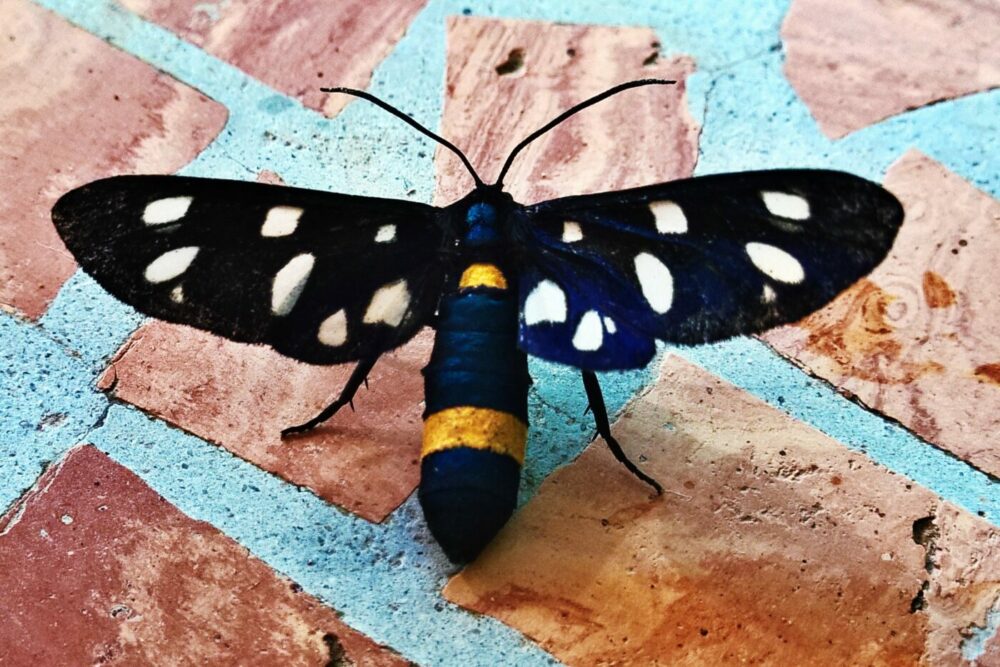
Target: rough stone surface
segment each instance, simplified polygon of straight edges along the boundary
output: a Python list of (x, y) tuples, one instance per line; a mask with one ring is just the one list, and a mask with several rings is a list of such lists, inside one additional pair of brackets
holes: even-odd
[(0, 664), (53, 666), (110, 664), (317, 665), (341, 664), (406, 665), (406, 661), (343, 624), (337, 615), (209, 525), (186, 517), (129, 471), (89, 445), (73, 449), (39, 479), (37, 486), (0, 519), (0, 618)]
[(199, 0), (122, 0), (122, 5), (157, 23), (278, 90), (329, 116), (334, 116), (351, 98), (320, 92), (321, 87), (343, 86), (366, 89), (376, 66), (388, 55), (427, 0), (338, 0), (334, 3), (318, 0), (284, 0), (264, 3), (245, 0), (206, 3)]
[(172, 173), (193, 159), (220, 131), (228, 116), (224, 107), (25, 0), (11, 0), (0, 5), (0, 127), (4, 127), (0, 151), (0, 179), (4, 183), (0, 207), (0, 224), (5, 232), (0, 239), (0, 307), (11, 308), (32, 319), (39, 317), (65, 281), (77, 266), (53, 228), (49, 211), (59, 195), (90, 180), (121, 173)]
[(501, 619), (526, 633), (569, 665), (726, 663), (832, 665), (958, 664), (965, 630), (984, 621), (985, 610), (1000, 594), (1000, 534), (983, 521), (956, 511), (928, 492), (687, 362), (671, 356), (665, 360), (659, 382), (627, 409), (612, 431), (644, 471), (664, 482), (666, 494), (656, 499), (615, 460), (599, 440), (574, 463), (555, 474), (477, 561), (450, 582), (444, 593), (454, 602)]
[(370, 391), (362, 387), (355, 399), (356, 413), (348, 408), (312, 432), (280, 440), (281, 429), (308, 420), (336, 398), (354, 366), (318, 367), (296, 362), (265, 347), (238, 344), (192, 328), (152, 321), (137, 331), (119, 352), (98, 383), (118, 399), (129, 402), (181, 428), (223, 446), (242, 457), (298, 485), (309, 488), (323, 498), (372, 521), (380, 521), (411, 493), (418, 482), (423, 383), (420, 371), (430, 354), (431, 332), (425, 332), (399, 350), (381, 358), (369, 377)]
[[(687, 111), (685, 79), (695, 68), (692, 60), (681, 57), (666, 59), (659, 57), (660, 44), (654, 31), (644, 28), (618, 28), (507, 20), (453, 17), (448, 20), (446, 98), (441, 126), (443, 135), (463, 150), (484, 180), (494, 182), (507, 155), (519, 141), (577, 102), (624, 81), (642, 78), (677, 79), (677, 86), (642, 88), (624, 93), (587, 110), (546, 134), (522, 152), (505, 178), (506, 189), (520, 202), (529, 203), (559, 196), (605, 191), (690, 176), (695, 165), (698, 127)], [(472, 189), (468, 174), (457, 158), (438, 148), (438, 202), (450, 202)]]
[(781, 34), (787, 51), (785, 74), (828, 136), (838, 138), (886, 118), (914, 108), (1000, 86), (1000, 51), (997, 46), (1000, 6), (993, 2), (953, 2), (946, 0), (872, 2), (868, 0), (848, 0), (832, 3), (821, 0), (794, 0), (782, 26)]
[(906, 218), (889, 257), (881, 266), (825, 308), (795, 324), (768, 333), (763, 338), (781, 352), (869, 406), (897, 420), (923, 438), (950, 451), (991, 474), (1000, 476), (1000, 307), (994, 287), (1000, 279), (1000, 226), (1000, 204), (926, 156), (912, 150), (891, 168), (884, 183), (904, 203)]

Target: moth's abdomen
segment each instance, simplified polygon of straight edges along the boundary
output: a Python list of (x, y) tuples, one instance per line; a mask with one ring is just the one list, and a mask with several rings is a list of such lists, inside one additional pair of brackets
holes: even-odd
[(430, 363), (424, 370), (426, 405), (419, 498), (431, 532), (453, 562), (466, 562), (475, 557), (507, 521), (515, 508), (527, 434), (527, 391), (529, 383), (526, 355), (517, 348), (518, 302), (499, 269), (490, 264), (474, 264), (463, 273), (458, 292), (445, 296), (440, 303), (437, 333)]

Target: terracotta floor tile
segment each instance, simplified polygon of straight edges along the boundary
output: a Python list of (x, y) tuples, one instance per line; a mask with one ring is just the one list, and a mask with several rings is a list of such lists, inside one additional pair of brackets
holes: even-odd
[(926, 2), (849, 0), (833, 3), (822, 0), (794, 0), (780, 32), (788, 55), (784, 72), (828, 136), (836, 138), (914, 108), (1000, 86), (1000, 51), (996, 47), (1000, 17), (1000, 5), (989, 2), (954, 2), (931, 0)]
[(335, 399), (354, 365), (323, 367), (299, 363), (264, 347), (236, 343), (193, 329), (156, 321), (145, 324), (123, 347), (98, 383), (113, 395), (190, 432), (227, 447), (232, 452), (369, 520), (380, 521), (411, 493), (420, 477), (418, 463), (422, 423), (423, 378), (420, 372), (430, 354), (431, 331), (423, 332), (401, 349), (382, 358), (369, 376), (370, 389), (360, 388), (355, 400), (356, 412), (346, 409), (315, 431), (283, 441), (278, 437), (282, 428), (306, 421)]
[(0, 5), (0, 125), (3, 129), (0, 169), (4, 195), (0, 200), (0, 223), (6, 232), (0, 240), (0, 306), (12, 307), (31, 318), (40, 317), (65, 280), (75, 271), (76, 265), (52, 227), (49, 210), (60, 194), (93, 179), (120, 173), (172, 173), (193, 159), (220, 131), (228, 116), (224, 107), (26, 0), (11, 0)]
[(0, 618), (0, 663), (14, 665), (82, 665), (97, 664), (328, 665), (343, 659), (366, 665), (406, 665), (406, 661), (343, 624), (334, 610), (328, 609), (212, 527), (183, 515), (133, 474), (91, 446), (77, 447), (44, 474), (35, 488), (0, 520)]
[(334, 3), (322, 0), (285, 0), (265, 3), (246, 0), (218, 3), (206, 3), (199, 0), (171, 0), (167, 2), (147, 0), (121, 0), (121, 4), (166, 28), (278, 90), (329, 116), (336, 115), (351, 98), (323, 93), (319, 89), (323, 86), (346, 86), (364, 89), (368, 87), (373, 70), (390, 52), (427, 0), (338, 0)]
[[(562, 196), (642, 185), (689, 176), (696, 161), (698, 127), (687, 111), (685, 79), (695, 68), (688, 58), (660, 59), (656, 34), (650, 29), (571, 25), (524, 21), (453, 17), (448, 20), (446, 94), (441, 133), (464, 151), (485, 181), (494, 181), (506, 156), (516, 143), (574, 104), (618, 83), (639, 78), (671, 78), (679, 81), (676, 86), (643, 88), (624, 93), (584, 112), (547, 134), (521, 153), (505, 180), (506, 188), (519, 201), (526, 203)], [(473, 187), (465, 169), (449, 152), (438, 149), (438, 201), (447, 203), (467, 193)]]
[(476, 562), (451, 581), (444, 592), (453, 602), (496, 617), (521, 630), (569, 665), (645, 664), (684, 665), (738, 663), (796, 665), (907, 665), (917, 663), (927, 650), (931, 664), (957, 664), (964, 628), (983, 621), (984, 610), (1000, 593), (1000, 533), (982, 521), (942, 504), (937, 497), (693, 365), (672, 356), (665, 360), (659, 381), (627, 409), (613, 431), (645, 471), (665, 483), (666, 495), (656, 499), (615, 460), (599, 440), (574, 463), (553, 475)]
[(764, 339), (781, 352), (873, 408), (897, 420), (918, 435), (950, 451), (990, 474), (1000, 475), (1000, 305), (994, 287), (1000, 279), (1000, 238), (997, 234), (1000, 203), (920, 153), (912, 150), (890, 169), (884, 184), (903, 201), (907, 217), (887, 261), (824, 309), (797, 323), (768, 333)]

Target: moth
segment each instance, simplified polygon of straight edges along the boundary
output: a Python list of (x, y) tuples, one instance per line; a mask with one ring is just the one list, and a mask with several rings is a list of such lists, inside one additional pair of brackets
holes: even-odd
[(574, 196), (523, 206), (503, 190), (503, 181), (516, 156), (530, 143), (581, 110), (628, 89), (674, 81), (647, 79), (623, 83), (572, 107), (521, 141), (508, 156), (495, 183), (485, 184), (461, 150), (370, 93), (346, 88), (324, 89), (367, 99), (458, 155), (476, 184), (468, 196), (444, 206), (233, 181), (164, 176), (123, 176), (96, 181), (63, 195), (51, 211), (55, 227), (84, 270), (113, 295), (150, 316), (200, 328), (236, 341), (268, 345), (284, 355), (311, 364), (358, 363), (336, 400), (313, 419), (282, 431), (284, 436), (313, 429), (350, 402), (381, 354), (405, 343), (426, 325), (436, 330), (432, 355), (425, 369), (425, 413), (419, 497), (429, 528), (451, 561), (465, 562), (475, 557), (507, 521), (514, 509), (527, 438), (528, 354), (578, 368), (598, 432), (621, 463), (659, 494), (662, 487), (629, 459), (613, 436), (596, 372), (640, 368), (655, 356), (655, 339), (690, 346), (757, 332), (798, 319), (826, 304), (885, 258), (904, 216), (899, 201), (878, 185), (847, 173), (819, 170), (779, 170), (713, 175), (606, 193)]

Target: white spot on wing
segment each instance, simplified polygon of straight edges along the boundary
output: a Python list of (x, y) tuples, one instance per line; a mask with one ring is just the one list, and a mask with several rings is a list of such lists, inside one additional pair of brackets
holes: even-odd
[(341, 309), (334, 314), (328, 317), (321, 323), (317, 333), (317, 338), (322, 344), (333, 347), (338, 347), (344, 344), (347, 340), (347, 322), (345, 309)]
[(273, 281), (271, 305), (272, 313), (277, 316), (283, 316), (290, 313), (305, 287), (308, 278), (312, 270), (315, 260), (313, 255), (305, 253), (296, 256), (277, 272)]
[(160, 256), (148, 265), (145, 271), (145, 279), (151, 283), (160, 283), (168, 281), (182, 274), (190, 265), (199, 251), (198, 246), (188, 246), (169, 251)]
[(659, 314), (665, 313), (671, 308), (673, 299), (673, 278), (669, 270), (658, 258), (648, 253), (640, 253), (635, 258), (634, 262), (636, 274), (644, 296), (652, 309)]
[(184, 302), (184, 298), (183, 289), (181, 285), (177, 285), (171, 290), (170, 295), (170, 299), (175, 303), (179, 304)]
[(263, 225), (260, 232), (262, 237), (276, 237), (287, 236), (293, 233), (296, 229), (303, 211), (301, 208), (286, 206), (277, 206), (270, 209), (267, 214)]
[(810, 216), (810, 207), (808, 201), (799, 195), (770, 191), (762, 191), (761, 195), (765, 205), (769, 212), (777, 216), (797, 220), (807, 220)]
[(375, 237), (375, 242), (382, 243), (387, 243), (393, 241), (396, 237), (396, 226), (391, 224), (380, 226)]
[(142, 218), (144, 223), (151, 226), (164, 224), (176, 221), (183, 217), (186, 213), (192, 201), (192, 197), (188, 196), (179, 196), (156, 200), (150, 203), (145, 207)]
[(566, 318), (567, 307), (565, 294), (555, 282), (546, 279), (538, 283), (525, 300), (524, 307), (524, 320), (526, 325), (532, 325), (542, 322), (564, 322)]
[(604, 316), (603, 320), (606, 331), (610, 334), (615, 334), (617, 330), (615, 322), (610, 317)]
[(595, 310), (590, 310), (584, 314), (579, 323), (573, 338), (572, 343), (575, 348), (581, 351), (594, 351), (599, 349), (603, 341), (603, 331), (599, 314)]
[(650, 209), (654, 216), (657, 231), (663, 234), (676, 234), (688, 232), (688, 223), (685, 214), (678, 204), (674, 202), (665, 200), (650, 203)]
[(363, 318), (364, 324), (373, 324), (381, 322), (396, 327), (401, 323), (407, 311), (410, 301), (410, 295), (406, 280), (400, 280), (394, 283), (388, 284), (376, 290)]
[(744, 247), (754, 265), (762, 272), (773, 279), (781, 282), (794, 284), (802, 282), (805, 276), (803, 267), (792, 255), (772, 245), (762, 243), (750, 242)]
[(563, 226), (562, 241), (565, 243), (571, 243), (579, 241), (583, 239), (583, 234), (579, 223), (571, 221), (566, 221)]
[(773, 288), (769, 285), (765, 284), (763, 288), (761, 298), (764, 303), (773, 303), (776, 299), (777, 296)]

